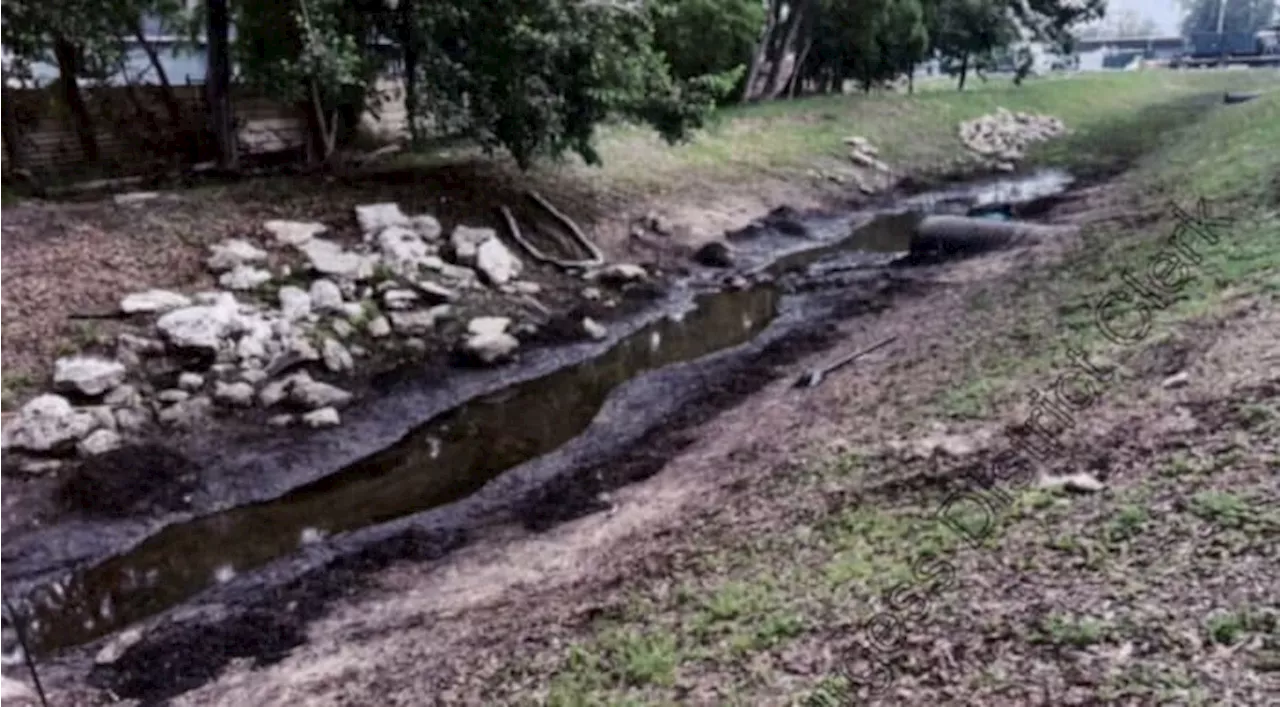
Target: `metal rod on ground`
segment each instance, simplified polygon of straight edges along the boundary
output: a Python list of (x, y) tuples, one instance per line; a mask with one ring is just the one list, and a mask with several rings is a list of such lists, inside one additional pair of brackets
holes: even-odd
[(537, 260), (549, 263), (565, 269), (580, 268), (603, 264), (603, 259), (599, 258), (595, 260), (565, 260), (548, 255), (534, 245), (524, 237), (513, 214), (509, 208), (503, 205), (500, 209), (512, 237), (522, 248)]
[(550, 317), (554, 315), (547, 307), (531, 295), (526, 294), (521, 296), (520, 300), (534, 309), (546, 317)]
[(48, 702), (40, 680), (26, 636), (25, 626), (20, 615), (8, 598), (4, 598), (4, 605), (10, 614), (26, 665), (32, 677), (35, 690), (42, 706), (48, 707)]
[(565, 225), (592, 257), (594, 264), (604, 264), (604, 255), (570, 218), (558, 210), (534, 190), (528, 190), (529, 196), (553, 216)]
[[(535, 228), (540, 234), (544, 235), (566, 254), (566, 259), (577, 257), (585, 252), (581, 245), (576, 242), (576, 236), (555, 219), (553, 214), (551, 218), (554, 223), (550, 224), (550, 228), (544, 229), (538, 229), (535, 223)], [(534, 201), (530, 195), (529, 200)]]
[(500, 209), (512, 238), (534, 258), (544, 262), (559, 264), (559, 259), (547, 255), (531, 243), (525, 240), (514, 216), (507, 206), (501, 205)]
[(797, 380), (795, 387), (800, 388), (810, 388), (815, 387), (821, 383), (827, 375), (846, 365), (895, 341), (898, 337), (894, 335), (883, 340), (871, 346), (848, 355), (827, 366), (812, 369)]

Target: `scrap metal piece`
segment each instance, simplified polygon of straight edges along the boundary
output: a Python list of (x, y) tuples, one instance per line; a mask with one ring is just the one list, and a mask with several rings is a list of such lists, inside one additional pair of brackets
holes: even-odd
[(524, 237), (513, 214), (507, 206), (503, 205), (500, 209), (513, 239), (533, 257), (540, 261), (550, 263), (565, 269), (597, 267), (606, 263), (603, 254), (572, 220), (554, 207), (536, 192), (530, 190), (526, 193), (530, 198), (565, 226), (583, 248), (590, 254), (590, 258), (574, 260), (554, 257), (542, 251)]
[(813, 388), (818, 386), (829, 374), (842, 367), (895, 341), (899, 336), (893, 335), (871, 346), (855, 352), (840, 359), (827, 366), (812, 369), (800, 377), (795, 384), (795, 388)]

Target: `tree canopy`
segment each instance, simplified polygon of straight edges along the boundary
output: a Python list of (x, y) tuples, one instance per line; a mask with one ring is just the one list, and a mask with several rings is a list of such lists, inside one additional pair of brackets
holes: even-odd
[[(233, 130), (226, 93), (232, 80), (253, 85), (306, 109), (317, 156), (324, 158), (351, 137), (362, 113), (374, 104), (380, 78), (402, 78), (414, 140), (429, 131), (469, 137), (488, 150), (506, 149), (521, 166), (573, 152), (592, 163), (599, 158), (591, 144), (597, 125), (616, 117), (650, 125), (668, 141), (680, 141), (701, 125), (716, 102), (766, 100), (818, 91), (841, 91), (850, 79), (864, 89), (914, 73), (918, 65), (934, 57), (964, 81), (967, 72), (1021, 41), (1038, 40), (1066, 46), (1073, 26), (1101, 17), (1104, 0), (485, 0), (206, 0), (188, 17), (180, 0), (117, 0), (59, 3), (12, 0), (3, 4), (5, 45), (16, 60), (15, 70), (34, 61), (56, 64), (88, 152), (94, 133), (77, 91), (79, 80), (111, 73), (131, 42), (143, 42), (142, 18), (192, 26), (191, 37), (208, 37), (210, 74), (207, 96), (215, 113), (208, 128), (221, 135)], [(1271, 18), (1254, 7), (1270, 0), (1231, 0), (1231, 18), (1243, 15), (1258, 24)], [(218, 138), (221, 151), (235, 150), (234, 139)], [(1195, 0), (1193, 16), (1209, 1)]]

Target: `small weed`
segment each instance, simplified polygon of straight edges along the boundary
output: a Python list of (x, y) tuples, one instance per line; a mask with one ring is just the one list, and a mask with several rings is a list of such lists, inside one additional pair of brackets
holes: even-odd
[(1061, 497), (1061, 493), (1051, 489), (1032, 488), (1025, 491), (1019, 498), (1019, 509), (1022, 516), (1034, 515), (1033, 511), (1042, 511), (1055, 505)]
[(0, 386), (0, 409), (7, 411), (17, 406), (17, 400), (35, 387), (35, 381), (27, 374), (4, 374), (2, 378), (2, 386)]
[(817, 686), (802, 699), (797, 701), (798, 707), (841, 707), (854, 703), (850, 681), (844, 676), (829, 676), (822, 679)]
[(1186, 455), (1178, 455), (1166, 466), (1162, 468), (1161, 472), (1163, 476), (1171, 478), (1181, 478), (1199, 473), (1201, 469), (1194, 459)]
[(942, 413), (954, 419), (983, 419), (991, 413), (993, 399), (1003, 388), (1003, 381), (991, 378), (983, 378), (943, 393), (938, 403)]
[(1054, 614), (1042, 622), (1032, 638), (1033, 642), (1078, 648), (1084, 648), (1106, 640), (1110, 632), (1109, 626), (1101, 622), (1086, 618), (1077, 619), (1059, 614)]
[(773, 647), (802, 634), (809, 628), (805, 617), (795, 612), (785, 612), (768, 615), (755, 630), (754, 645), (755, 649), (764, 649)]
[(1192, 497), (1190, 505), (1192, 513), (1206, 521), (1225, 528), (1240, 528), (1255, 517), (1255, 511), (1247, 501), (1231, 493), (1212, 491), (1199, 493)]
[(727, 585), (711, 596), (704, 604), (705, 619), (709, 623), (732, 620), (750, 614), (755, 608), (760, 598), (759, 593), (754, 591), (752, 587), (742, 582), (732, 582)]
[(1046, 541), (1046, 546), (1057, 551), (1073, 555), (1083, 553), (1083, 547), (1078, 537), (1070, 535), (1060, 535), (1051, 538)]
[(91, 322), (78, 322), (73, 329), (71, 336), (71, 342), (80, 350), (86, 349), (99, 343), (100, 330), (96, 324)]
[(1106, 526), (1106, 537), (1111, 542), (1121, 542), (1141, 534), (1149, 517), (1146, 509), (1140, 506), (1130, 504), (1122, 507), (1117, 514)]
[(1211, 617), (1206, 623), (1206, 630), (1209, 637), (1212, 641), (1221, 645), (1234, 645), (1246, 630), (1245, 616), (1238, 613), (1229, 613)]
[(1253, 403), (1241, 405), (1236, 411), (1236, 416), (1242, 426), (1247, 429), (1263, 427), (1276, 418), (1276, 411), (1269, 406)]
[[(825, 567), (826, 579), (832, 589), (853, 586), (871, 588), (909, 579), (911, 566), (917, 559), (937, 557), (952, 550), (959, 540), (956, 530), (929, 515), (891, 512), (868, 508), (855, 508), (843, 512), (833, 518), (828, 518), (820, 527), (834, 554)], [(995, 535), (984, 525), (980, 528), (974, 523), (976, 537), (979, 532)], [(963, 516), (958, 522), (963, 525), (971, 520)], [(953, 521), (957, 514), (951, 513)]]
[(1205, 629), (1210, 641), (1225, 646), (1235, 645), (1245, 634), (1252, 633), (1274, 634), (1280, 631), (1280, 620), (1273, 612), (1246, 610), (1219, 613), (1208, 618), (1205, 623)]
[(398, 276), (391, 268), (384, 263), (380, 263), (374, 266), (372, 275), (370, 279), (375, 285), (385, 282), (397, 280)]
[(655, 685), (668, 686), (674, 682), (675, 670), (680, 660), (675, 636), (667, 632), (623, 630), (606, 637), (604, 643), (607, 649), (610, 663), (614, 676), (623, 683), (635, 686)]

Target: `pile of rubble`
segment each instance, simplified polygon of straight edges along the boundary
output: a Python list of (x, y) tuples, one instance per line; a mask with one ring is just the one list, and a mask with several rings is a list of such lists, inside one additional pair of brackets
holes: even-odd
[(1017, 112), (1012, 112), (1000, 106), (995, 113), (959, 123), (959, 137), (967, 148), (983, 157), (994, 161), (999, 170), (1012, 171), (1016, 162), (1023, 159), (1025, 149), (1032, 143), (1043, 141), (1066, 134), (1066, 128), (1063, 122), (1056, 117)]
[[(431, 215), (407, 216), (394, 202), (355, 207), (363, 242), (351, 247), (324, 237), (328, 226), (315, 222), (267, 221), (260, 241), (237, 237), (212, 246), (206, 264), (222, 289), (191, 294), (155, 289), (127, 295), (119, 304), (120, 313), (144, 326), (118, 335), (113, 355), (85, 354), (65, 357), (55, 361), (54, 391), (31, 400), (3, 427), (3, 449), (20, 453), (20, 468), (33, 473), (55, 468), (71, 455), (100, 455), (155, 427), (194, 429), (216, 407), (245, 409), (257, 406), (270, 411), (269, 424), (325, 427), (340, 424), (340, 409), (352, 402), (353, 393), (313, 377), (307, 369), (346, 374), (375, 347), (424, 352), (424, 335), (440, 332), (441, 323), (455, 319), (458, 300), (473, 290), (481, 303), (488, 291), (532, 301), (542, 286), (520, 278), (525, 265), (492, 229), (458, 225), (446, 239), (440, 223)], [(510, 317), (478, 316), (467, 322), (456, 345), (459, 352), (478, 364), (491, 365), (510, 360), (520, 343), (515, 334), (537, 329), (533, 322), (514, 327)], [(640, 266), (616, 264), (586, 274), (594, 282), (621, 284), (649, 276)], [(602, 324), (584, 319), (583, 334), (597, 340), (608, 335)], [(597, 287), (583, 293), (602, 297)]]

